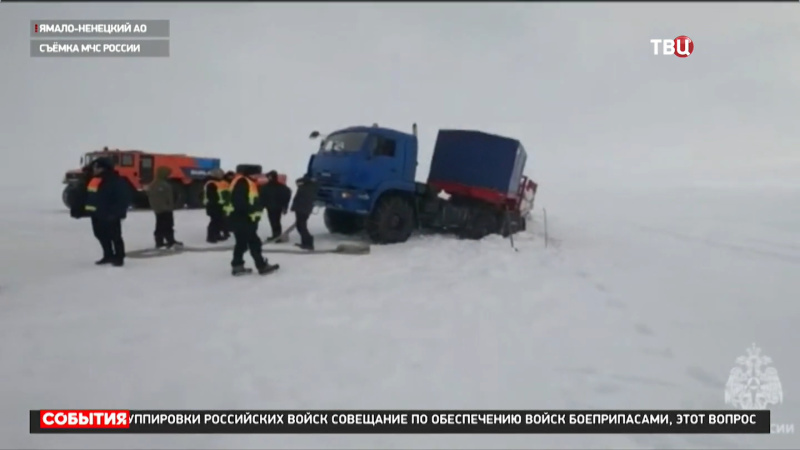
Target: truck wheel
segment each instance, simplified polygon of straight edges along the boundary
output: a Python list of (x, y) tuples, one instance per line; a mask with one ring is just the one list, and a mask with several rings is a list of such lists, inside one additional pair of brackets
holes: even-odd
[(187, 201), (187, 207), (195, 209), (204, 207), (203, 202), (204, 188), (204, 184), (201, 182), (197, 182), (195, 181), (188, 185), (187, 192), (188, 192)]
[(381, 200), (366, 222), (366, 229), (372, 241), (379, 244), (384, 244), (399, 243), (407, 241), (411, 235), (414, 229), (414, 211), (411, 204), (401, 197), (394, 196)]
[(467, 239), (479, 240), (487, 236), (495, 233), (499, 230), (498, 219), (495, 215), (488, 212), (481, 212), (467, 225), (461, 234), (461, 237)]
[(186, 187), (180, 181), (171, 180), (170, 183), (173, 189), (173, 197), (176, 211), (178, 209), (182, 209), (186, 206), (187, 198)]
[(75, 189), (72, 184), (68, 184), (62, 192), (62, 201), (67, 208), (71, 210), (73, 196)]
[(350, 235), (360, 232), (363, 228), (363, 218), (356, 214), (345, 211), (337, 210), (326, 208), (324, 212), (324, 222), (326, 227), (330, 233)]

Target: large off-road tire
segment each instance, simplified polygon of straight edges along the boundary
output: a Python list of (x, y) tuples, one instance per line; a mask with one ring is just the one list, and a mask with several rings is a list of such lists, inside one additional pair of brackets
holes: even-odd
[(415, 225), (414, 209), (410, 202), (399, 196), (391, 196), (380, 200), (378, 204), (366, 220), (366, 229), (369, 236), (372, 241), (378, 244), (384, 244), (401, 243), (407, 241), (413, 232)]
[(187, 199), (186, 203), (188, 208), (196, 209), (199, 208), (203, 208), (204, 182), (194, 181), (187, 186)]
[(473, 220), (465, 227), (459, 235), (465, 239), (479, 240), (489, 235), (497, 233), (500, 229), (501, 226), (500, 219), (496, 214), (488, 211), (482, 211), (477, 213)]
[(170, 180), (170, 184), (172, 185), (174, 204), (174, 209), (182, 209), (186, 206), (187, 198), (187, 188), (184, 184), (179, 181), (175, 180)]
[(364, 217), (350, 212), (326, 208), (324, 212), (324, 222), (327, 229), (330, 233), (349, 235), (355, 234), (363, 230), (364, 224)]
[(76, 189), (74, 185), (70, 184), (67, 184), (62, 192), (62, 201), (67, 208), (71, 210), (72, 204), (72, 200)]

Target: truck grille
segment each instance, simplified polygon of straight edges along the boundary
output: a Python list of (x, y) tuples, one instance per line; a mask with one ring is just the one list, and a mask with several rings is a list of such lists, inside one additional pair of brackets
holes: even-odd
[(66, 173), (64, 179), (64, 183), (68, 183), (76, 181), (80, 179), (80, 174), (76, 173)]
[(330, 188), (320, 187), (317, 194), (318, 200), (328, 203), (333, 201), (333, 192)]
[(325, 172), (321, 172), (316, 177), (320, 185), (339, 186), (341, 179), (340, 175)]

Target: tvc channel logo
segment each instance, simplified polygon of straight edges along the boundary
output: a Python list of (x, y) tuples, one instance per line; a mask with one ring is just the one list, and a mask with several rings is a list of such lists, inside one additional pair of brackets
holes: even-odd
[(654, 55), (674, 55), (680, 58), (686, 58), (692, 54), (694, 49), (694, 42), (687, 36), (683, 35), (675, 38), (676, 39), (651, 39), (650, 41), (653, 46), (654, 51)]

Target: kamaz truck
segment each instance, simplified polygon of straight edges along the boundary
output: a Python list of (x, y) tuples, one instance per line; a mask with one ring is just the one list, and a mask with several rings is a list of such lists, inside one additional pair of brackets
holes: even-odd
[(323, 136), (317, 130), (310, 134), (311, 139), (321, 138), (319, 149), (309, 160), (307, 172), (318, 184), (317, 205), (325, 208), (324, 219), (327, 228), (331, 233), (352, 234), (365, 231), (374, 243), (385, 244), (405, 242), (416, 229), (455, 233), (461, 238), (480, 239), (491, 234), (510, 235), (526, 228), (526, 219), (532, 209), (537, 184), (523, 175), (527, 154), (522, 144), (515, 139), (472, 130), (439, 130), (426, 183), (416, 181), (418, 144), (416, 123), (411, 134), (375, 125), (345, 128)]
[[(199, 157), (182, 154), (168, 154), (150, 153), (137, 150), (111, 150), (106, 147), (101, 150), (82, 155), (80, 163), (84, 167), (97, 158), (108, 158), (114, 161), (116, 171), (126, 180), (133, 196), (135, 208), (148, 208), (149, 204), (144, 188), (155, 179), (155, 172), (158, 167), (167, 167), (171, 168), (170, 181), (173, 185), (176, 208), (203, 208), (203, 185), (211, 170), (220, 168), (220, 159)], [(74, 188), (81, 175), (81, 169), (67, 171), (62, 182), (66, 185), (62, 193), (62, 200), (68, 209), (70, 206), (71, 192)]]

